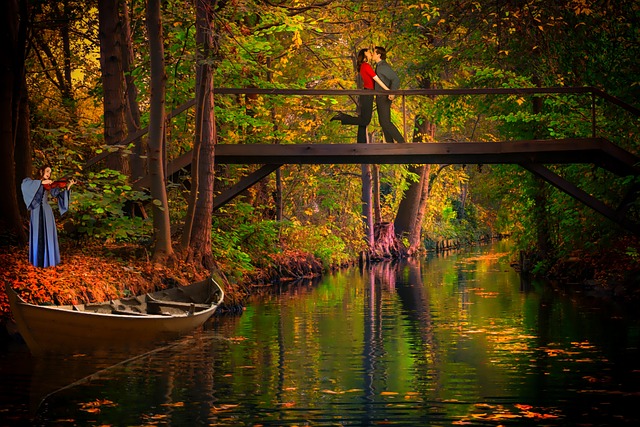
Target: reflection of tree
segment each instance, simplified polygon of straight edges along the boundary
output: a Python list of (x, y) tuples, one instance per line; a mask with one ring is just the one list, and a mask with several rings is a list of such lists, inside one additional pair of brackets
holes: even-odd
[(385, 356), (384, 340), (391, 337), (384, 337), (383, 322), (383, 291), (396, 293), (401, 301), (404, 313), (409, 321), (409, 333), (414, 343), (413, 362), (416, 366), (414, 378), (416, 389), (421, 391), (425, 400), (429, 399), (428, 390), (438, 388), (433, 366), (436, 359), (435, 341), (429, 304), (429, 297), (422, 280), (419, 260), (410, 260), (399, 263), (385, 262), (372, 265), (368, 275), (368, 285), (365, 289), (363, 356), (364, 384), (365, 398), (368, 403), (364, 411), (369, 420), (375, 419), (376, 404), (374, 403), (377, 386), (389, 376), (380, 360)]
[[(459, 304), (460, 313), (465, 317), (469, 316), (469, 311), (470, 297), (469, 292), (467, 288), (467, 278), (465, 272), (469, 270), (469, 264), (465, 263), (456, 263), (456, 271), (457, 279), (456, 281), (457, 289), (460, 295)], [(473, 267), (470, 269), (475, 272), (477, 267), (475, 262), (471, 261), (469, 262), (473, 262)]]
[(377, 361), (380, 360), (384, 352), (382, 337), (382, 331), (381, 292), (380, 285), (383, 280), (376, 281), (376, 272), (384, 274), (387, 270), (383, 266), (390, 263), (382, 263), (373, 265), (368, 275), (368, 283), (365, 282), (364, 296), (365, 302), (363, 309), (363, 384), (365, 401), (364, 416), (363, 422), (376, 419), (375, 414), (376, 409), (375, 398), (375, 384), (378, 376), (384, 378), (384, 372), (377, 372)]
[[(409, 322), (408, 326), (410, 334), (415, 343), (416, 355), (424, 357), (416, 357), (415, 361), (416, 367), (415, 378), (416, 388), (427, 398), (429, 388), (440, 389), (439, 379), (435, 367), (438, 357), (437, 346), (429, 303), (430, 297), (427, 288), (422, 280), (421, 259), (408, 259), (396, 268), (397, 275), (396, 292)], [(408, 272), (406, 279), (403, 270)]]
[[(406, 315), (411, 321), (411, 326), (416, 329), (420, 338), (421, 342), (431, 347), (434, 342), (433, 332), (431, 326), (431, 314), (429, 308), (429, 297), (427, 288), (423, 284), (420, 268), (420, 259), (408, 259), (400, 266), (396, 266), (396, 274), (397, 278), (396, 291)], [(403, 274), (403, 270), (407, 270), (408, 274), (405, 279)]]
[(370, 271), (370, 278), (375, 281), (377, 279), (379, 285), (383, 288), (390, 291), (395, 291), (397, 268), (397, 263), (390, 261), (386, 261), (388, 262), (383, 262), (372, 265)]

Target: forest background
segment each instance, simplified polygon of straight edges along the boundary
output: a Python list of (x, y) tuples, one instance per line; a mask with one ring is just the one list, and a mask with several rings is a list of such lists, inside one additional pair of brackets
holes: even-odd
[[(8, 10), (2, 16), (0, 57), (0, 174), (6, 189), (0, 217), (0, 277), (33, 303), (98, 300), (200, 278), (214, 270), (226, 278), (231, 304), (240, 302), (255, 286), (280, 277), (302, 277), (353, 262), (362, 253), (376, 254), (374, 225), (363, 220), (363, 185), (373, 187), (370, 215), (376, 224), (395, 224), (401, 255), (419, 255), (444, 239), (471, 243), (488, 236), (509, 234), (536, 274), (566, 276), (609, 293), (634, 294), (639, 274), (640, 248), (636, 237), (515, 165), (378, 165), (367, 169), (357, 165), (285, 165), (214, 213), (212, 198), (258, 167), (215, 164), (215, 144), (355, 143), (356, 127), (329, 120), (338, 111), (355, 112), (356, 96), (296, 96), (253, 94), (216, 94), (215, 88), (356, 89), (355, 54), (362, 47), (384, 46), (404, 89), (596, 87), (634, 107), (640, 104), (640, 5), (637, 1), (447, 0), (420, 1), (266, 0), (81, 0), (8, 0)], [(407, 96), (394, 102), (393, 119), (400, 128), (406, 126), (408, 142), (423, 143), (574, 138), (592, 135), (592, 99), (590, 95), (552, 94), (543, 96), (510, 95)], [(27, 263), (28, 214), (21, 197), (20, 182), (42, 165), (51, 164), (57, 176), (76, 177), (81, 183), (73, 188), (71, 211), (58, 220), (63, 264), (51, 269), (35, 269)], [(553, 166), (553, 171), (580, 184), (585, 191), (615, 205), (635, 181), (634, 177), (618, 178), (592, 165)], [(613, 104), (597, 100), (597, 134), (634, 153), (638, 153), (638, 117)], [(191, 151), (191, 170), (165, 180), (166, 162)], [(368, 131), (371, 142), (383, 142), (376, 115)], [(4, 291), (0, 292), (3, 319), (8, 316)], [(144, 189), (137, 184), (143, 176), (148, 180)]]

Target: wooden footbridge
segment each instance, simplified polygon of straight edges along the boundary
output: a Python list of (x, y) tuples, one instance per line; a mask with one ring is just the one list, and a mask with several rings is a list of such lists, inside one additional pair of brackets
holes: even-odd
[[(582, 94), (591, 96), (592, 108), (592, 135), (584, 138), (545, 140), (530, 140), (491, 142), (451, 142), (382, 144), (217, 144), (215, 150), (215, 162), (219, 164), (257, 164), (263, 166), (217, 196), (213, 208), (217, 209), (285, 164), (518, 164), (611, 220), (640, 235), (640, 225), (627, 219), (629, 205), (638, 198), (640, 191), (635, 184), (617, 208), (612, 208), (555, 173), (545, 166), (549, 164), (591, 164), (606, 169), (619, 176), (640, 176), (640, 158), (629, 152), (596, 135), (596, 100), (602, 100), (625, 110), (636, 117), (640, 117), (640, 110), (621, 101), (595, 88), (528, 88), (523, 89), (492, 89), (402, 90), (386, 92), (402, 95), (402, 105), (406, 118), (405, 96), (414, 95), (430, 96), (481, 95), (527, 95), (542, 96), (552, 94)], [(311, 96), (350, 95), (371, 94), (371, 91), (351, 90), (302, 90), (217, 88), (216, 94), (304, 95)], [(193, 155), (189, 152), (167, 163), (167, 176), (189, 167)], [(169, 119), (194, 105), (193, 100), (168, 114)], [(124, 146), (146, 133), (144, 128), (123, 142)], [(86, 166), (91, 166), (105, 157), (110, 153), (105, 153), (90, 160)], [(136, 183), (137, 188), (146, 188), (150, 180), (146, 177)]]

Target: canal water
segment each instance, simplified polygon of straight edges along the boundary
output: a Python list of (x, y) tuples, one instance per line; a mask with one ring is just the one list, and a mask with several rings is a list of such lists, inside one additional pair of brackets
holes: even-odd
[(432, 426), (465, 425), (498, 426), (502, 425), (559, 426), (640, 425), (640, 316), (637, 312), (577, 294), (565, 295), (525, 281), (510, 267), (506, 241), (490, 245), (409, 262), (378, 264), (370, 270), (353, 269), (328, 275), (318, 282), (295, 283), (273, 295), (253, 299), (242, 316), (214, 317), (202, 330), (134, 357), (117, 353), (34, 359), (22, 344), (0, 350), (0, 424), (126, 426), (373, 426), (377, 425)]

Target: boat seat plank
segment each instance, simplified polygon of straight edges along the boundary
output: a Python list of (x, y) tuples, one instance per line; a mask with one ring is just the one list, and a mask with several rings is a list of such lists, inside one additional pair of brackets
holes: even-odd
[(151, 300), (147, 302), (148, 306), (152, 305), (164, 307), (170, 307), (184, 309), (188, 309), (192, 307), (199, 309), (206, 309), (212, 306), (208, 304), (202, 304), (187, 302), (168, 301), (156, 300)]
[(111, 311), (112, 314), (124, 315), (143, 316), (148, 316), (148, 314), (146, 313), (128, 310), (113, 308)]

